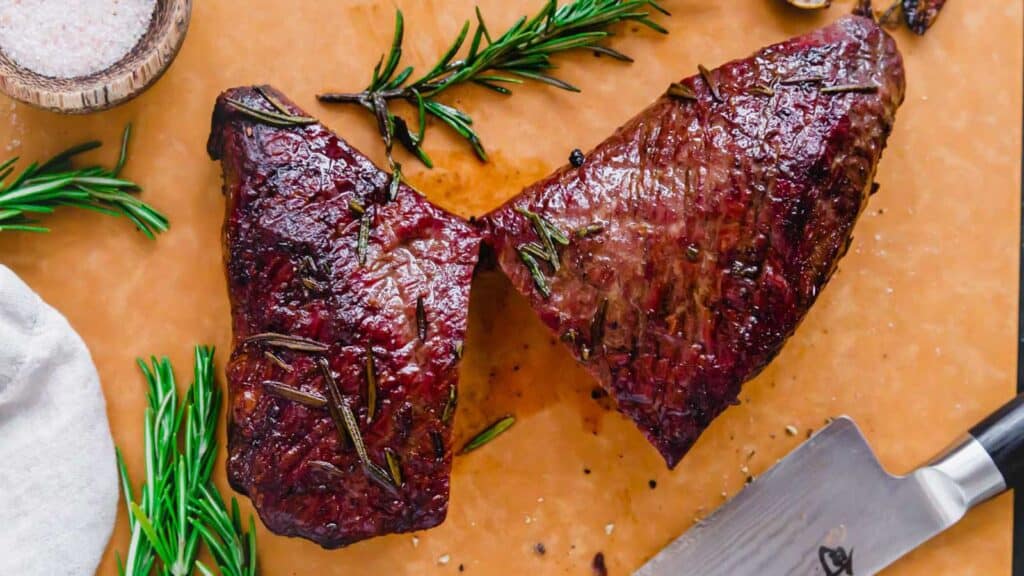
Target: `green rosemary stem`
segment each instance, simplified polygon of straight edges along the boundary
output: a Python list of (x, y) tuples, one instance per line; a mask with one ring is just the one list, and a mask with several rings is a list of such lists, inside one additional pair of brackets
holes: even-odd
[[(500, 35), (492, 36), (478, 8), (474, 32), (470, 34), (471, 24), (467, 20), (455, 40), (429, 71), (413, 80), (414, 67), (400, 68), (404, 35), (404, 18), (400, 10), (397, 14), (391, 50), (374, 68), (370, 84), (363, 91), (355, 93), (326, 93), (318, 95), (320, 102), (358, 104), (375, 115), (395, 182), (400, 178), (400, 168), (392, 157), (393, 141), (397, 141), (428, 167), (434, 166), (432, 160), (422, 147), (428, 118), (433, 118), (446, 125), (467, 141), (481, 160), (487, 161), (487, 154), (468, 114), (457, 108), (440, 102), (436, 98), (455, 86), (474, 84), (504, 95), (512, 95), (511, 87), (532, 80), (577, 93), (579, 88), (552, 75), (555, 65), (550, 58), (561, 53), (576, 50), (588, 50), (630, 63), (632, 58), (602, 44), (612, 34), (608, 29), (617, 23), (632, 21), (661, 33), (668, 32), (650, 18), (653, 11), (669, 14), (654, 0), (574, 0), (559, 7), (558, 0), (547, 0), (543, 8), (531, 18), (522, 17)], [(390, 103), (394, 101), (405, 101), (416, 109), (416, 129), (391, 111)], [(456, 59), (468, 39), (469, 47), (462, 58)]]
[(38, 225), (36, 218), (41, 215), (51, 214), (59, 207), (72, 207), (90, 210), (112, 216), (124, 216), (149, 238), (169, 228), (168, 218), (135, 196), (142, 188), (134, 182), (120, 178), (119, 175), (126, 161), (131, 129), (129, 124), (124, 131), (120, 148), (120, 156), (114, 168), (109, 170), (98, 166), (74, 168), (71, 162), (76, 155), (101, 147), (99, 142), (91, 141), (70, 148), (41, 164), (32, 163), (8, 183), (8, 178), (14, 174), (14, 165), (19, 158), (12, 158), (0, 164), (0, 231), (49, 232), (48, 228)]
[(119, 574), (123, 576), (148, 576), (154, 568), (162, 576), (189, 576), (197, 569), (209, 575), (210, 570), (197, 561), (200, 541), (206, 544), (223, 574), (231, 576), (255, 576), (257, 572), (255, 553), (255, 533), (251, 517), (248, 533), (242, 529), (237, 503), (233, 500), (230, 516), (211, 478), (217, 455), (216, 436), (221, 394), (214, 381), (213, 361), (214, 349), (196, 346), (193, 382), (180, 405), (173, 370), (169, 360), (152, 358), (148, 364), (139, 359), (139, 365), (146, 379), (148, 404), (144, 420), (144, 447), (146, 476), (136, 500), (120, 449), (117, 454), (131, 532), (128, 554), (124, 562), (118, 557)]

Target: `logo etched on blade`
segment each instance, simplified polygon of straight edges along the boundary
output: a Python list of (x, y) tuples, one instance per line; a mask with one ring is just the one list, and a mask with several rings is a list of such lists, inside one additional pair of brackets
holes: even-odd
[(818, 556), (826, 576), (839, 576), (843, 574), (853, 576), (853, 548), (848, 552), (841, 546), (835, 548), (831, 548), (820, 546), (818, 552)]

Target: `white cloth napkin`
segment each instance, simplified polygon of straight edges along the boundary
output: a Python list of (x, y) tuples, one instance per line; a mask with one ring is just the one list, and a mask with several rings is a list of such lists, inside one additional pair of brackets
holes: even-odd
[(61, 314), (46, 304), (11, 271), (0, 264), (0, 575), (39, 576), (94, 574), (112, 532), (117, 512), (119, 489), (114, 450), (98, 376), (87, 347)]

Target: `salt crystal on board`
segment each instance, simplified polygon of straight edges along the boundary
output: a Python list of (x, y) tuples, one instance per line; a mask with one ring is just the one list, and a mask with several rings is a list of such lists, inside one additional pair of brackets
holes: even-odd
[(18, 65), (46, 76), (65, 78), (84, 76), (104, 70), (120, 60), (133, 49), (148, 29), (155, 10), (156, 0), (0, 0), (0, 50)]

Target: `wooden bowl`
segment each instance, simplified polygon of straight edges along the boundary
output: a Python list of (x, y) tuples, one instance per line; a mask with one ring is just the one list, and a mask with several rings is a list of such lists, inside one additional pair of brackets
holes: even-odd
[(79, 114), (105, 110), (137, 96), (161, 76), (176, 56), (183, 42), (190, 21), (192, 0), (157, 0), (154, 14), (148, 29), (136, 45), (127, 55), (107, 69), (85, 76), (70, 78), (57, 78), (45, 76), (19, 66), (0, 50), (0, 90), (13, 98), (38, 107), (62, 113)]

